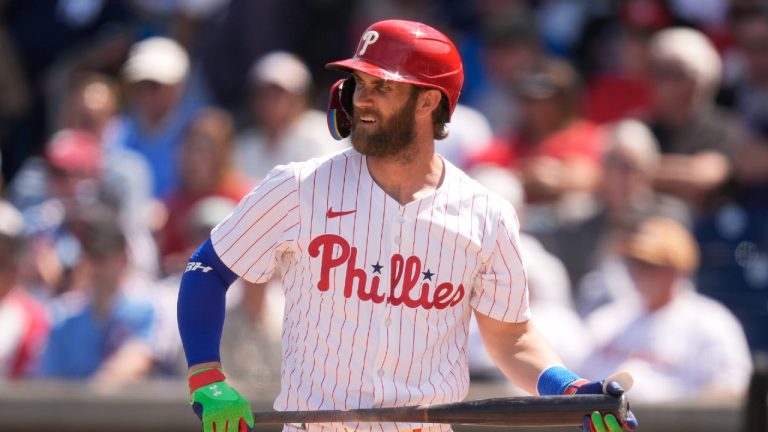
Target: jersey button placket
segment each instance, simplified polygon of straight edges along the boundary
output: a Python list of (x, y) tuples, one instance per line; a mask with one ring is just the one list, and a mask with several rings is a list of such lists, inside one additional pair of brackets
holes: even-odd
[(397, 334), (393, 332), (392, 324), (393, 306), (388, 303), (390, 288), (391, 256), (400, 252), (401, 234), (401, 226), (398, 222), (402, 211), (394, 206), (386, 208), (386, 215), (383, 227), (382, 264), (386, 263), (387, 267), (382, 275), (380, 289), (387, 298), (381, 303), (375, 306), (372, 321), (379, 323), (373, 327), (378, 330), (378, 342), (374, 356), (373, 369), (375, 373), (373, 382), (375, 398), (374, 405), (382, 402), (391, 395), (391, 381), (386, 377), (387, 371), (393, 368), (397, 341)]

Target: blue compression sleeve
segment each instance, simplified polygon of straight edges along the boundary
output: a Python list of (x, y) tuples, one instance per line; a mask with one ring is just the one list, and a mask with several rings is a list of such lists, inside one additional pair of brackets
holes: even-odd
[(177, 317), (179, 330), (187, 361), (189, 366), (201, 363), (221, 360), (219, 350), (225, 315), (225, 298), (228, 288), (238, 277), (220, 259), (214, 249), (210, 238), (193, 253), (182, 277), (177, 306)]

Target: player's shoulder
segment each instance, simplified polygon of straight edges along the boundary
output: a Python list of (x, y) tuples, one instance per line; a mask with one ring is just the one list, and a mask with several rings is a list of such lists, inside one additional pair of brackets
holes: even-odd
[[(446, 175), (446, 180), (452, 182), (447, 186), (452, 187), (461, 187), (462, 191), (468, 191), (473, 200), (485, 203), (479, 209), (484, 212), (487, 207), (488, 216), (512, 216), (517, 218), (515, 210), (512, 202), (507, 194), (503, 192), (509, 185), (514, 186), (518, 183), (509, 183), (507, 178), (497, 178), (491, 181), (482, 181), (473, 174), (473, 171), (466, 172), (457, 167), (446, 160), (445, 162), (448, 169), (448, 175)], [(462, 197), (468, 196), (466, 192), (462, 192)], [(503, 190), (499, 190), (497, 186), (502, 187)]]
[(329, 169), (334, 165), (341, 163), (347, 164), (361, 161), (362, 155), (351, 148), (345, 148), (300, 162), (293, 162), (285, 166), (291, 170), (296, 177), (300, 180), (305, 180), (313, 177), (316, 173), (325, 171)]
[(301, 161), (294, 161), (277, 165), (271, 168), (265, 177), (261, 180), (260, 184), (272, 182), (281, 182), (286, 180), (287, 178), (304, 179), (326, 166), (340, 159), (347, 158), (353, 158), (358, 153), (348, 151), (351, 149), (345, 149)]

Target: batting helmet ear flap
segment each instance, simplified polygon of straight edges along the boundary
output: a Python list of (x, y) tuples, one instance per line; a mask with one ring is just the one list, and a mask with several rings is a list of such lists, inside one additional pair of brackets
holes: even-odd
[(351, 76), (350, 78), (339, 80), (331, 87), (327, 115), (327, 119), (329, 131), (334, 139), (340, 140), (350, 135), (351, 131), (353, 111), (353, 97), (355, 84), (354, 80)]

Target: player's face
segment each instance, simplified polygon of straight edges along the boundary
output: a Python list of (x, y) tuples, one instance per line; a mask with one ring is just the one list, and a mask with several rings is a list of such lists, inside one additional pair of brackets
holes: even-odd
[(368, 74), (356, 72), (354, 76), (355, 82), (355, 91), (353, 100), (354, 108), (351, 137), (352, 146), (359, 152), (368, 156), (383, 157), (396, 155), (401, 153), (412, 145), (415, 137), (415, 111), (418, 94), (414, 86), (382, 79)]

